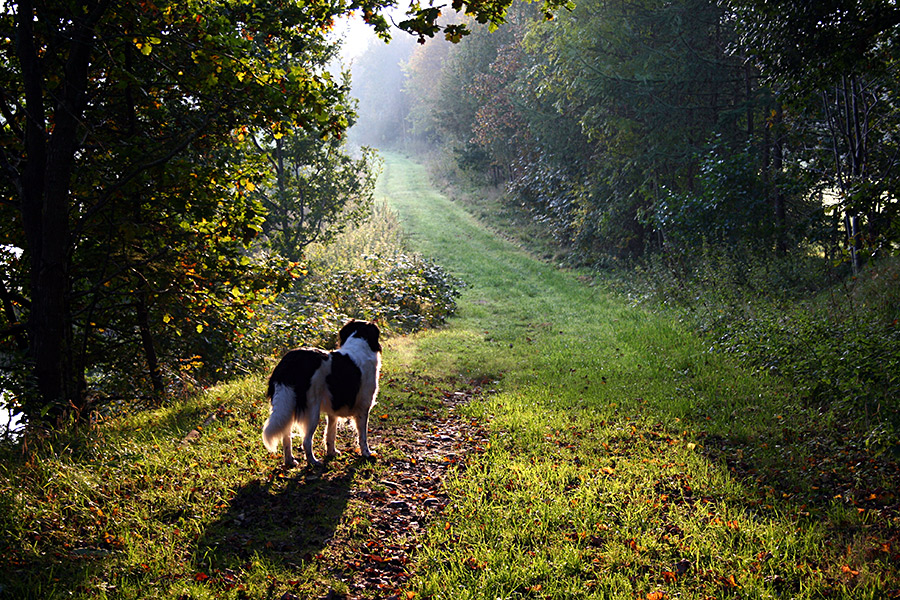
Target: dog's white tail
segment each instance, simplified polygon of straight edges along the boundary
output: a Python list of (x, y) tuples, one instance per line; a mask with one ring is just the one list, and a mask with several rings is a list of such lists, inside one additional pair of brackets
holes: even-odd
[(271, 398), (271, 412), (263, 427), (262, 436), (264, 445), (271, 453), (276, 451), (278, 442), (282, 440), (285, 434), (289, 434), (293, 424), (296, 402), (296, 396), (292, 387), (276, 383)]

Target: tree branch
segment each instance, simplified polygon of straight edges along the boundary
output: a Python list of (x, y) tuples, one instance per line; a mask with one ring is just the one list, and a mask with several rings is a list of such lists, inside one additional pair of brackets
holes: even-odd
[(168, 152), (156, 159), (137, 166), (121, 177), (113, 184), (107, 187), (97, 203), (87, 210), (80, 220), (74, 231), (76, 236), (81, 234), (89, 221), (94, 216), (107, 205), (114, 193), (121, 189), (141, 173), (152, 168), (166, 163), (190, 145), (213, 120), (212, 115), (207, 115), (205, 121), (186, 136)]

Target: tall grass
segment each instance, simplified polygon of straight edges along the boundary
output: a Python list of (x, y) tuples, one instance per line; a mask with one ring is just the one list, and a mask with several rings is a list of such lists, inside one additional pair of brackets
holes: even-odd
[(397, 218), (383, 202), (377, 202), (369, 219), (344, 233), (329, 245), (314, 244), (308, 247), (302, 278), (274, 304), (265, 308), (259, 318), (259, 324), (245, 344), (251, 353), (279, 356), (286, 350), (302, 344), (330, 348), (335, 344), (335, 333), (348, 318), (378, 320), (386, 334), (405, 333), (440, 324), (455, 310), (458, 283), (440, 265), (408, 250)]

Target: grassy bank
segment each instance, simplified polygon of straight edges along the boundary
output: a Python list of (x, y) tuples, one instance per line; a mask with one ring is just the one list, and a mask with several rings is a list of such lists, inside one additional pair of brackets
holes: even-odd
[(753, 373), (733, 358), (708, 352), (699, 338), (664, 316), (632, 308), (584, 280), (541, 263), (482, 228), (456, 206), (431, 191), (420, 168), (394, 156), (387, 163), (385, 192), (421, 252), (434, 257), (469, 285), (460, 301), (460, 314), (447, 329), (421, 336), (402, 358), (412, 372), (456, 372), (472, 378), (495, 381), (496, 392), (469, 407), (472, 417), (489, 422), (493, 435), (490, 453), (450, 483), (451, 504), (442, 523), (433, 528), (423, 551), (416, 590), (422, 595), (446, 598), (548, 597), (695, 598), (720, 597), (886, 597), (900, 589), (897, 567), (896, 465), (861, 451), (840, 457), (801, 441), (834, 436), (779, 380)]

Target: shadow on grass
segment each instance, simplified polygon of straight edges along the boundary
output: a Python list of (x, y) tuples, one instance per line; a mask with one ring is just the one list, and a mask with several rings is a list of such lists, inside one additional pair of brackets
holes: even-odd
[(225, 513), (206, 528), (206, 532), (198, 541), (198, 557), (212, 569), (228, 569), (246, 564), (249, 559), (257, 557), (282, 566), (298, 566), (313, 559), (327, 544), (334, 535), (348, 504), (355, 472), (360, 465), (352, 462), (338, 469), (332, 466), (324, 472), (308, 468), (291, 471), (276, 471), (266, 480), (255, 480), (237, 490)]

